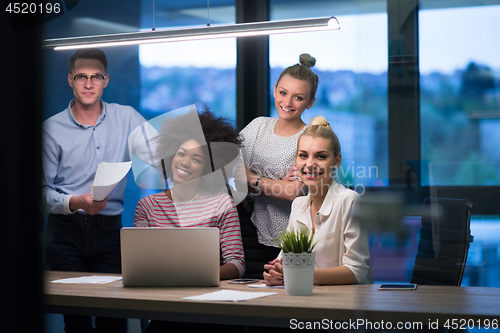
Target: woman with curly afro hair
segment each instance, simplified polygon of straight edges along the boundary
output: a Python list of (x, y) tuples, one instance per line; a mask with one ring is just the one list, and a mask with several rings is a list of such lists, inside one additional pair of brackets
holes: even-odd
[(166, 176), (173, 183), (172, 187), (161, 192), (141, 199), (137, 206), (134, 221), (135, 227), (216, 227), (220, 229), (221, 254), (220, 279), (227, 279), (243, 277), (245, 265), (238, 214), (233, 199), (227, 192), (225, 177), (222, 171), (223, 167), (230, 163), (238, 156), (241, 141), (237, 132), (227, 120), (217, 117), (207, 109), (198, 114), (194, 107), (190, 112), (169, 119), (162, 124), (159, 134), (156, 138), (156, 159), (162, 161)]

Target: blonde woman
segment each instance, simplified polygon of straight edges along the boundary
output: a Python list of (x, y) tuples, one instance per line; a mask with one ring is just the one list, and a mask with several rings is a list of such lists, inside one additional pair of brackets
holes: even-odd
[(304, 194), (306, 189), (305, 185), (293, 176), (293, 165), (295, 161), (295, 152), (298, 138), (306, 128), (306, 124), (301, 119), (302, 113), (313, 106), (318, 83), (318, 77), (311, 69), (315, 64), (316, 60), (308, 54), (302, 54), (299, 59), (299, 63), (289, 67), (283, 71), (274, 87), (275, 106), (279, 115), (278, 119), (267, 117), (257, 117), (240, 132), (244, 140), (242, 152), (246, 168), (247, 180), (250, 192), (255, 195), (255, 203), (251, 219), (257, 230), (258, 242), (270, 248), (272, 255), (269, 259), (275, 258), (279, 251), (274, 241), (279, 235), (286, 228), (291, 209), (291, 202), (297, 197)]
[[(339, 166), (341, 161), (341, 147), (337, 137), (324, 117), (320, 116), (314, 118), (307, 129), (300, 136), (297, 147), (296, 162), (299, 176), (310, 193), (306, 196), (296, 198), (293, 202), (288, 227), (297, 230), (307, 228), (319, 241), (314, 250), (316, 254), (316, 267), (314, 273), (314, 284), (321, 285), (367, 283), (373, 283), (373, 278), (371, 272), (368, 240), (367, 233), (351, 216), (351, 211), (359, 199), (358, 194), (340, 184), (334, 179), (335, 171)], [(266, 285), (283, 285), (283, 271), (280, 256), (263, 267), (267, 270), (263, 273)]]

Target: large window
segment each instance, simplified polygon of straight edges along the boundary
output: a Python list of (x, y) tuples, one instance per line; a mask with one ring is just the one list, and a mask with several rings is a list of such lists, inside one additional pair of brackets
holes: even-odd
[[(167, 112), (195, 103), (197, 108), (200, 112), (206, 106), (217, 115), (236, 121), (236, 41), (233, 37), (229, 39), (221, 39), (155, 44), (147, 44), (139, 46), (140, 82), (140, 110), (146, 119), (150, 119)], [(179, 2), (169, 2), (156, 5), (155, 12), (160, 14), (155, 19), (155, 29), (169, 29), (184, 28), (192, 26), (203, 26), (209, 19), (211, 24), (227, 24), (234, 23), (235, 12), (233, 0), (213, 2), (207, 18), (206, 2), (200, 1), (193, 1), (187, 4)], [(146, 29), (152, 29), (152, 9), (150, 1), (142, 1), (141, 28)], [(158, 192), (158, 190), (146, 189), (141, 188), (139, 198)], [(130, 205), (138, 204), (131, 201)]]
[[(319, 76), (319, 84), (314, 106), (303, 114), (303, 119), (306, 124), (315, 116), (322, 115), (331, 123), (334, 130), (339, 137), (342, 148), (342, 161), (338, 176), (344, 184), (363, 192), (365, 186), (388, 186), (387, 99), (387, 18), (385, 1), (361, 1), (354, 5), (343, 2), (308, 1), (306, 5), (303, 1), (271, 1), (271, 19), (276, 20), (312, 17), (335, 16), (339, 21), (341, 27), (338, 31), (277, 35), (270, 36), (270, 89), (272, 90), (283, 69), (298, 62), (300, 53), (308, 53), (317, 59), (316, 66), (312, 69)], [(271, 116), (278, 117), (271, 94)]]
[[(236, 119), (236, 39), (221, 39), (155, 44), (147, 44), (139, 46), (140, 82), (140, 110), (147, 120), (167, 112), (195, 103), (197, 108), (200, 112), (206, 106), (217, 115), (231, 119), (234, 123)], [(209, 19), (211, 24), (228, 24), (235, 23), (235, 14), (234, 1), (212, 1), (209, 16), (207, 17), (207, 3), (202, 1), (182, 2), (168, 2), (156, 5), (155, 12), (160, 13), (155, 20), (155, 28), (162, 29), (173, 29), (194, 26), (204, 26)], [(152, 29), (152, 9), (150, 1), (142, 1), (141, 28), (146, 29)], [(140, 193), (138, 199), (159, 191), (142, 188), (135, 192)], [(135, 207), (138, 201), (132, 202), (128, 204)], [(138, 200), (133, 195), (130, 200)]]
[[(500, 139), (500, 56), (500, 40), (497, 35), (500, 30), (500, 4), (486, 6), (464, 7), (453, 7), (456, 1), (441, 1), (441, 8), (433, 8), (434, 1), (421, 1), (421, 8), (419, 15), (420, 91), (422, 147), (422, 185), (439, 186), (500, 185), (500, 150), (498, 146)], [(459, 3), (474, 3), (478, 1), (465, 1)]]
[[(205, 104), (218, 115), (236, 121), (236, 42), (235, 38), (210, 40), (140, 45), (139, 50), (141, 93), (141, 111), (148, 118), (194, 103), (200, 109)], [(210, 2), (210, 11), (207, 13), (207, 3), (202, 1), (192, 1), (188, 3), (172, 1), (157, 5), (155, 11), (158, 16), (155, 21), (155, 28), (165, 28), (172, 29), (193, 26), (204, 26), (208, 21), (213, 25), (235, 23), (235, 15), (234, 0)], [(153, 24), (152, 17), (151, 1), (142, 1), (141, 28), (150, 30)]]
[[(439, 7), (435, 7), (435, 1), (421, 1), (419, 16), (420, 86), (422, 154), (422, 185), (428, 185), (432, 188), (442, 186), (500, 186), (500, 57), (500, 41), (496, 32), (500, 30), (500, 1), (489, 1), (487, 6), (477, 1), (462, 1), (459, 8), (455, 1), (439, 1)], [(500, 287), (500, 269), (498, 263), (500, 259), (500, 220), (498, 216), (475, 215), (471, 221), (471, 231), (475, 240), (471, 245), (463, 285)]]

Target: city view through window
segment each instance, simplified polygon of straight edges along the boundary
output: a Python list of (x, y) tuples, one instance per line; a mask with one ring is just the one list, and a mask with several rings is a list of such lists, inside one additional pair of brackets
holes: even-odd
[[(500, 185), (500, 154), (496, 142), (500, 142), (500, 57), (500, 43), (494, 32), (500, 30), (495, 18), (500, 16), (500, 6), (486, 6), (433, 9), (423, 0), (419, 14), (419, 44), (420, 94), (422, 186), (441, 186)], [(339, 137), (342, 147), (343, 160), (338, 175), (342, 182), (362, 193), (364, 186), (388, 186), (388, 148), (387, 13), (382, 12), (337, 16), (341, 25), (340, 31), (280, 35), (270, 36), (270, 74), (269, 91), (271, 116), (277, 116), (272, 95), (273, 86), (284, 67), (297, 63), (300, 53), (309, 53), (318, 60), (313, 70), (319, 75), (319, 84), (315, 105), (302, 116), (307, 124), (316, 114), (326, 117)], [(200, 109), (205, 102), (217, 114), (235, 120), (236, 114), (236, 40), (228, 39), (206, 42), (193, 42), (158, 45), (145, 45), (140, 47), (141, 72), (141, 112), (148, 118), (193, 103)], [(472, 246), (464, 283), (475, 285), (498, 285), (498, 273), (490, 264), (499, 259), (500, 223), (496, 217), (485, 218), (473, 216), (472, 227), (476, 239)], [(300, 9), (283, 12), (277, 4), (271, 8), (272, 19), (291, 19), (301, 17)], [(323, 13), (309, 13), (319, 17)]]

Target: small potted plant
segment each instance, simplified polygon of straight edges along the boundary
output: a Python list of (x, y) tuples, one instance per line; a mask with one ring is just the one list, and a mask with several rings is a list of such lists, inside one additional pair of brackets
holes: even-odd
[(313, 238), (314, 235), (310, 235), (308, 230), (304, 228), (305, 229), (297, 230), (290, 229), (280, 234), (278, 242), (282, 252), (282, 259), (284, 279), (285, 293), (292, 295), (312, 295), (315, 263), (315, 254), (313, 250), (317, 243)]

